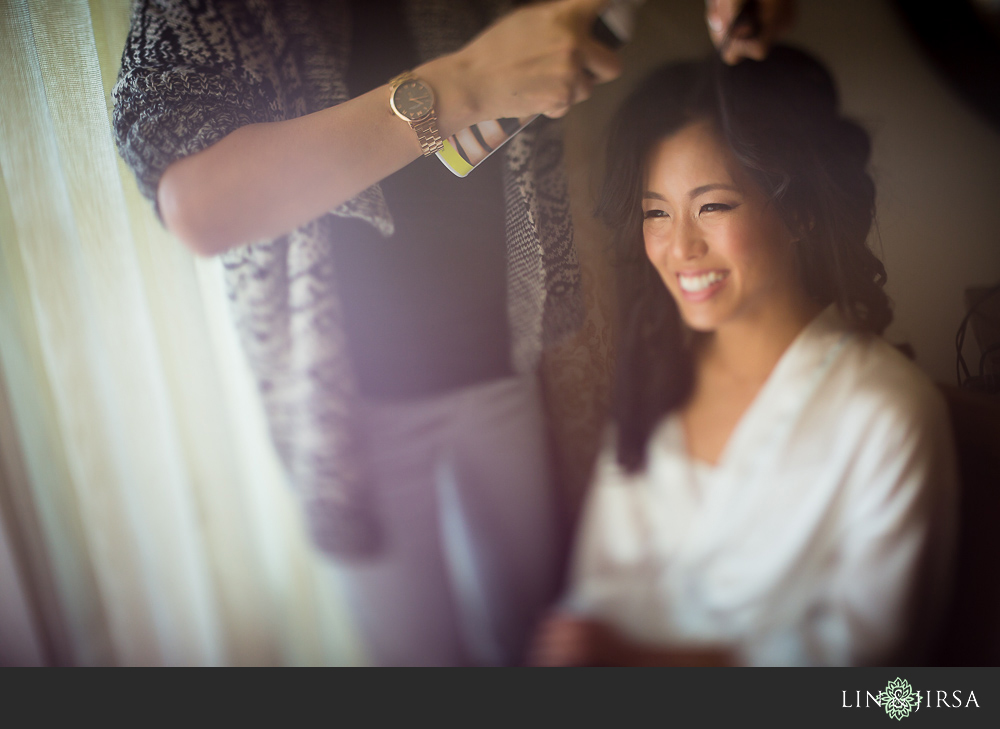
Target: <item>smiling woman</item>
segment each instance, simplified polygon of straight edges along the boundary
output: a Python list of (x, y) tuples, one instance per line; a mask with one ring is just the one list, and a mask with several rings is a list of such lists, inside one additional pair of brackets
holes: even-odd
[(766, 61), (723, 66), (717, 61), (671, 65), (655, 73), (627, 99), (612, 126), (599, 213), (615, 232), (620, 258), (620, 332), (612, 431), (598, 466), (577, 539), (568, 605), (574, 614), (556, 613), (539, 628), (533, 657), (538, 664), (685, 665), (919, 664), (940, 617), (954, 543), (955, 467), (944, 401), (921, 371), (878, 336), (891, 319), (883, 266), (865, 243), (873, 220), (875, 188), (866, 170), (870, 146), (866, 132), (840, 115), (833, 80), (820, 64), (799, 50), (776, 48)]
[(754, 321), (758, 326), (762, 317), (772, 317), (785, 310), (800, 312), (810, 319), (817, 311), (817, 305), (809, 300), (794, 265), (794, 236), (759, 187), (742, 171), (709, 122), (693, 123), (657, 145), (652, 152), (643, 203), (645, 252), (692, 328), (703, 332)]
[[(883, 265), (866, 244), (875, 210), (875, 186), (866, 169), (871, 147), (865, 130), (838, 114), (835, 84), (824, 68), (800, 51), (779, 47), (774, 58), (731, 68), (708, 62), (669, 65), (652, 74), (621, 108), (610, 131), (607, 171), (598, 214), (617, 233), (622, 318), (619, 368), (631, 374), (621, 379), (617, 397), (618, 455), (623, 464), (634, 469), (643, 463), (646, 440), (660, 418), (690, 396), (690, 332), (723, 327), (722, 343), (731, 342), (741, 371), (760, 385), (794, 337), (822, 308), (834, 304), (847, 325), (879, 335), (892, 320)], [(701, 337), (699, 346), (720, 341), (713, 337)]]

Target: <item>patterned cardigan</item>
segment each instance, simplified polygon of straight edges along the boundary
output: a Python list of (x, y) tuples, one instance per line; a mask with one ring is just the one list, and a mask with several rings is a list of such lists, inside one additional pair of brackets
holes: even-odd
[[(344, 80), (350, 45), (349, 4), (306, 0), (137, 0), (114, 95), (114, 130), (119, 151), (136, 175), (141, 192), (155, 203), (158, 180), (171, 162), (204, 149), (243, 125), (289, 119), (329, 107), (350, 98)], [(329, 213), (279, 238), (251, 243), (221, 256), (238, 333), (263, 398), (272, 437), (293, 486), (299, 494), (316, 544), (332, 556), (361, 557), (377, 553), (382, 545), (377, 506), (373, 503), (362, 442), (354, 425), (358, 394), (347, 351), (339, 300), (334, 286), (331, 215), (362, 218), (386, 236), (394, 234), (393, 217), (377, 184)], [(572, 235), (559, 125), (541, 118), (505, 145), (503, 171), (507, 243), (508, 317), (512, 339), (512, 363), (517, 372), (529, 372), (537, 365), (542, 349), (575, 330), (582, 320), (579, 271)], [(405, 12), (422, 60), (457, 50), (480, 29), (483, 20), (470, 0), (405, 0)], [(495, 17), (506, 8), (492, 0), (487, 17)]]

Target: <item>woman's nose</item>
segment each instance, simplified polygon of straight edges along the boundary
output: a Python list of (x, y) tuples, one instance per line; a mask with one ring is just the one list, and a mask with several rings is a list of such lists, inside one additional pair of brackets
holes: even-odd
[(672, 245), (672, 253), (679, 260), (691, 260), (703, 256), (707, 251), (707, 243), (700, 228), (696, 222), (682, 216), (675, 227)]

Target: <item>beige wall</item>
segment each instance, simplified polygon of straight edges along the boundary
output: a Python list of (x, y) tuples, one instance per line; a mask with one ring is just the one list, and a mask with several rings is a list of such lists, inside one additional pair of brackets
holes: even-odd
[[(888, 292), (895, 303), (896, 320), (886, 335), (892, 342), (909, 342), (916, 351), (918, 364), (936, 381), (955, 383), (954, 335), (964, 313), (964, 289), (1000, 282), (1000, 131), (989, 126), (949, 90), (901, 24), (888, 0), (799, 0), (799, 19), (788, 41), (808, 49), (828, 63), (840, 85), (845, 110), (868, 128), (875, 142), (872, 170), (879, 188), (879, 223), (883, 257), (889, 274)], [(589, 149), (598, 149), (598, 136), (615, 105), (646, 70), (669, 59), (707, 52), (710, 46), (702, 17), (703, 4), (694, 0), (649, 0), (642, 10), (635, 38), (625, 52), (627, 74), (617, 83), (599, 88), (592, 99), (573, 111), (570, 124)], [(975, 343), (968, 347), (966, 360), (979, 362)]]

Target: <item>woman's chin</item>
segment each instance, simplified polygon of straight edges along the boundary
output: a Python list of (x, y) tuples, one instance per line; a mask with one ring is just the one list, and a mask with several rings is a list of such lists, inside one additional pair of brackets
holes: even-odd
[(700, 298), (700, 294), (687, 294), (682, 291), (671, 291), (682, 319), (689, 329), (703, 333), (714, 332), (732, 316), (734, 309), (732, 299), (725, 290), (714, 290), (708, 297)]
[(686, 326), (692, 331), (702, 333), (707, 333), (716, 331), (721, 322), (720, 317), (713, 312), (703, 311), (692, 311), (685, 306), (681, 311), (682, 318)]

